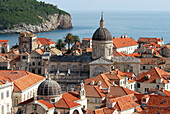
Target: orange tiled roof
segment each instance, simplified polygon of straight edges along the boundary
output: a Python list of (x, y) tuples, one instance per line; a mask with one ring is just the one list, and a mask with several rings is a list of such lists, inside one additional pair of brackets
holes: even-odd
[(127, 56), (135, 57), (139, 57), (142, 56), (138, 53), (131, 53), (133, 54), (128, 54)]
[(170, 96), (170, 91), (164, 90), (164, 92), (163, 90), (164, 94), (167, 94), (165, 95)]
[(160, 38), (149, 38), (143, 37), (139, 37), (138, 41), (136, 42), (156, 42), (160, 41)]
[(77, 95), (71, 92), (67, 92), (63, 94), (62, 97), (62, 98), (67, 99), (73, 101), (75, 101), (80, 100)]
[(101, 98), (105, 97), (105, 95), (102, 91), (101, 88), (100, 90), (98, 86), (90, 85), (84, 85), (86, 93), (86, 97), (92, 97)]
[(120, 52), (119, 52), (115, 50), (113, 52), (113, 56), (118, 56), (118, 57), (122, 56), (126, 56)]
[(138, 100), (136, 99), (134, 99), (134, 95), (125, 95), (127, 96), (118, 97), (110, 100), (110, 102), (116, 102), (115, 106), (113, 107), (115, 108), (119, 109), (117, 110), (120, 111), (132, 108), (136, 106), (140, 106), (139, 105), (136, 101)]
[(103, 107), (105, 108), (103, 108), (97, 109), (92, 112), (94, 114), (114, 114), (112, 113), (116, 110), (112, 108)]
[(118, 80), (123, 79), (125, 78), (120, 75), (115, 73), (113, 73), (109, 74), (109, 73), (104, 74), (111, 80)]
[(54, 108), (54, 105), (44, 100), (39, 100), (38, 102), (42, 103), (43, 104), (49, 109)]
[(137, 45), (139, 44), (134, 40), (131, 38), (113, 38), (113, 46), (117, 48), (130, 46)]
[(110, 92), (106, 95), (109, 97), (109, 96), (113, 96), (115, 99), (115, 97), (119, 97), (132, 94), (137, 94), (139, 93), (126, 88), (118, 86), (113, 86), (110, 88)]
[(56, 42), (54, 42), (50, 39), (44, 38), (37, 38), (37, 44), (47, 45), (52, 44), (56, 44)]
[(9, 40), (0, 40), (0, 42), (9, 42)]
[(140, 64), (145, 65), (156, 65), (156, 63), (157, 59), (155, 58), (139, 58), (141, 62)]
[(21, 70), (0, 70), (0, 75), (6, 78), (13, 80), (14, 86), (14, 91), (22, 91), (39, 82), (45, 79), (45, 77), (37, 75), (38, 74), (34, 74), (30, 72)]
[(154, 95), (150, 95), (149, 101), (148, 102), (146, 106), (158, 107), (169, 108), (170, 106), (170, 96)]
[(0, 77), (0, 85), (6, 84), (7, 79), (1, 76)]
[(92, 40), (92, 38), (84, 38), (81, 40)]
[(43, 55), (43, 50), (41, 49), (36, 49), (35, 51), (41, 55)]
[(55, 107), (60, 108), (72, 108), (80, 105), (80, 104), (70, 100), (63, 98), (62, 98), (57, 102), (55, 103)]
[(86, 85), (89, 85), (91, 81), (95, 81), (95, 84), (93, 85), (97, 85), (98, 82), (101, 81), (102, 85), (108, 87), (110, 87), (111, 83), (109, 79), (105, 74), (104, 72), (103, 74), (101, 74), (93, 78), (86, 79), (85, 82)]
[(154, 114), (152, 113), (156, 114), (160, 114), (158, 113), (163, 114), (170, 114), (170, 110), (168, 109), (161, 108), (151, 107), (145, 107), (145, 109), (137, 114)]
[[(136, 79), (137, 81), (141, 82), (152, 83), (156, 83), (156, 79), (162, 79), (162, 83), (169, 83), (167, 79), (169, 76), (170, 78), (170, 73), (168, 73), (162, 70), (157, 67), (154, 68), (146, 72), (144, 72), (140, 74), (139, 75)], [(145, 80), (145, 76), (149, 74), (150, 76), (151, 77), (147, 80)]]

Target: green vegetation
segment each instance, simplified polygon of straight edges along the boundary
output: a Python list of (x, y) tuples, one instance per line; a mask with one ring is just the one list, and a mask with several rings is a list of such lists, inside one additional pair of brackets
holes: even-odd
[(65, 49), (65, 45), (66, 45), (63, 41), (62, 39), (58, 39), (57, 43), (56, 44), (56, 48), (60, 50), (61, 50)]
[(73, 37), (71, 36), (74, 36), (70, 33), (67, 33), (65, 37), (64, 36), (64, 41), (67, 45), (68, 43), (68, 50), (70, 50), (70, 45), (73, 44)]
[(66, 15), (64, 14), (70, 15), (68, 13), (57, 8), (58, 7), (51, 4), (48, 4), (41, 1), (42, 2), (39, 2), (35, 0), (0, 0), (0, 29), (10, 29), (14, 27), (15, 27), (15, 25), (24, 23), (27, 24), (38, 25), (42, 23), (43, 19), (49, 20), (48, 19), (48, 15), (52, 15), (56, 13)]

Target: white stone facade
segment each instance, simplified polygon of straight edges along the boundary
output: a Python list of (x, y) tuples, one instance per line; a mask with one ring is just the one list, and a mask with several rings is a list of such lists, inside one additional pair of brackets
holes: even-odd
[(0, 85), (0, 114), (10, 114), (12, 110), (12, 96), (13, 86), (13, 82), (7, 82), (4, 84)]
[(133, 46), (121, 47), (117, 48), (116, 51), (121, 52), (128, 54), (134, 53), (134, 52), (138, 47), (138, 45), (131, 45)]

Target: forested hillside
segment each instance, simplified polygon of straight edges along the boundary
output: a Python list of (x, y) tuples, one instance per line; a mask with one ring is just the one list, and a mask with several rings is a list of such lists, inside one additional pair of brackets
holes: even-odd
[(42, 23), (44, 18), (45, 19), (48, 20), (48, 15), (52, 15), (58, 13), (56, 14), (61, 14), (66, 15), (64, 14), (70, 15), (68, 13), (57, 8), (58, 7), (51, 4), (48, 4), (43, 2), (39, 2), (35, 0), (0, 0), (0, 29), (10, 29), (16, 26), (18, 25), (16, 24), (22, 24), (22, 23), (34, 25), (38, 25)]

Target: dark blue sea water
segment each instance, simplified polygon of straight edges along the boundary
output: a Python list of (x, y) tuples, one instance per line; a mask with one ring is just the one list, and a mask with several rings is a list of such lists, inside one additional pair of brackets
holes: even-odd
[[(164, 39), (165, 44), (170, 42), (170, 12), (144, 12), (124, 11), (105, 11), (104, 14), (105, 25), (107, 29), (111, 32), (112, 36), (120, 37), (123, 33), (128, 35), (128, 37), (132, 37), (136, 40), (140, 37), (163, 37)], [(76, 35), (79, 35), (80, 39), (85, 38), (91, 38), (96, 29), (99, 27), (100, 16), (100, 12), (97, 12), (93, 11), (91, 12), (71, 12), (73, 25), (74, 29), (60, 30), (54, 30), (50, 32), (48, 32), (36, 33), (37, 37), (44, 37), (52, 39), (53, 41), (57, 41), (57, 39), (61, 39), (69, 32)], [(10, 46), (15, 44), (18, 42), (18, 38), (19, 34), (0, 34), (0, 39), (9, 39), (10, 41)]]

